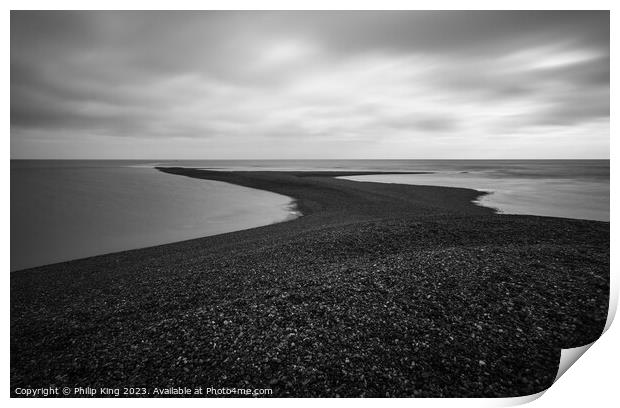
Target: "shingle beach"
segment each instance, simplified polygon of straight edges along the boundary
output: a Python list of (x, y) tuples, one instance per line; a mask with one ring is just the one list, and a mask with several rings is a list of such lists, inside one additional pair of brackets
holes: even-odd
[(122, 387), (201, 387), (271, 388), (273, 397), (506, 397), (528, 395), (547, 389), (556, 377), (561, 349), (585, 345), (598, 339), (605, 325), (609, 295), (609, 223), (533, 216), (502, 215), (473, 203), (482, 193), (467, 189), (358, 182), (333, 178), (350, 172), (231, 172), (181, 168), (160, 168), (170, 174), (221, 181), (283, 194), (294, 199), (301, 217), (278, 224), (160, 246), (105, 255), (11, 273), (11, 394), (18, 387)]

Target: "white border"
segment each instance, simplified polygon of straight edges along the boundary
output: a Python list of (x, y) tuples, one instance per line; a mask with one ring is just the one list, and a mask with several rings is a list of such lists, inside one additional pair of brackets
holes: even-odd
[[(205, 1), (188, 0), (162, 1), (99, 0), (86, 2), (73, 0), (55, 1), (6, 1), (7, 8), (2, 17), (3, 37), (2, 44), (4, 55), (10, 55), (10, 9), (212, 9), (332, 10), (347, 9), (411, 9), (415, 10), (434, 9), (506, 9), (510, 10), (529, 9), (594, 9), (611, 10), (612, 32), (611, 72), (619, 72), (617, 66), (617, 9), (612, 1), (555, 1), (531, 0), (494, 2), (490, 1), (416, 1), (392, 0), (372, 1), (302, 0), (292, 1), (258, 0)], [(533, 407), (580, 406), (610, 406), (613, 401), (618, 401), (617, 380), (620, 333), (616, 323), (588, 350), (586, 354), (541, 397), (529, 405)], [(10, 362), (9, 355), (10, 300), (9, 281), (10, 207), (9, 200), (5, 198), (2, 202), (2, 224), (3, 232), (1, 246), (6, 269), (3, 291), (5, 301), (2, 343), (2, 361), (3, 397), (9, 399)], [(377, 403), (405, 407), (418, 406), (469, 406), (473, 407), (502, 405), (500, 400), (461, 399), (394, 399), (378, 401), (374, 399), (357, 399), (353, 403), (368, 407)], [(205, 401), (201, 399), (181, 400), (186, 404), (198, 406), (234, 406), (238, 404), (249, 404), (266, 407), (287, 406), (313, 407), (317, 402), (309, 399), (269, 399), (241, 400), (221, 399)], [(10, 121), (9, 64), (5, 62), (2, 66), (6, 85), (3, 111), (6, 133), (2, 146), (5, 159), (2, 175), (2, 191), (8, 192), (10, 183)], [(9, 404), (17, 406), (27, 406), (37, 404), (42, 401), (53, 406), (81, 406), (85, 401), (66, 399), (56, 400), (10, 399)], [(617, 306), (618, 289), (615, 256), (617, 252), (617, 229), (612, 221), (612, 239), (611, 243), (612, 259), (612, 295)], [(611, 188), (611, 217), (613, 220), (618, 200), (617, 190)], [(169, 406), (172, 400), (150, 399), (146, 403), (156, 406)], [(611, 112), (615, 112), (617, 107), (614, 77), (612, 73), (612, 97)], [(94, 406), (107, 406), (112, 402), (104, 399), (91, 399), (87, 403)], [(318, 403), (333, 406), (341, 403), (331, 399), (322, 399)], [(612, 162), (611, 171), (611, 181), (618, 180), (618, 171)], [(132, 400), (114, 400), (114, 404), (128, 405), (137, 403)], [(616, 157), (616, 143), (611, 142), (611, 158)], [(617, 128), (612, 119), (610, 135)]]

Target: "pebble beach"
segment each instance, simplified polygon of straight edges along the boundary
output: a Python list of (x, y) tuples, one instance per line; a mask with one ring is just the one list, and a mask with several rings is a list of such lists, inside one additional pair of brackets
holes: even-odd
[(201, 387), (271, 388), (273, 397), (508, 397), (530, 395), (548, 388), (556, 377), (561, 349), (586, 345), (600, 337), (606, 321), (609, 296), (609, 222), (501, 214), (472, 203), (484, 193), (470, 189), (348, 181), (334, 177), (368, 174), (359, 172), (221, 171), (171, 167), (158, 170), (179, 176), (220, 181), (273, 192), (293, 198), (301, 217), (272, 225), (181, 242), (70, 261), (11, 273), (11, 394), (18, 387), (147, 387)]

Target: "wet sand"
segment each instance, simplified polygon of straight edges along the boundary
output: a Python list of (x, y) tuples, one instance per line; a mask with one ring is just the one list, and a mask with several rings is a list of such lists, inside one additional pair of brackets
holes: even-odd
[(18, 386), (163, 387), (210, 387), (271, 388), (274, 396), (506, 397), (533, 394), (550, 386), (556, 374), (561, 350), (594, 342), (604, 329), (609, 293), (609, 223), (544, 217), (496, 215), (492, 210), (472, 204), (482, 193), (468, 189), (357, 182), (332, 178), (361, 172), (223, 172), (178, 168), (160, 170), (176, 175), (216, 180), (275, 192), (294, 198), (303, 216), (283, 223), (177, 243), (89, 258), (11, 273), (11, 390)]

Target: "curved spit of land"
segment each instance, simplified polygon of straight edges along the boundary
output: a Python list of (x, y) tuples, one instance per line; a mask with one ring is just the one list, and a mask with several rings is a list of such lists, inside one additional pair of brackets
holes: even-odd
[(223, 181), (292, 196), (304, 216), (287, 222), (210, 237), (62, 263), (11, 274), (11, 386), (161, 387), (180, 386), (271, 388), (274, 396), (517, 396), (535, 393), (549, 387), (556, 375), (561, 348), (577, 347), (596, 340), (604, 328), (608, 304), (609, 280), (609, 223), (543, 217), (499, 215), (470, 203), (482, 193), (466, 189), (356, 182), (332, 178), (350, 172), (226, 172), (179, 168), (161, 168), (171, 174)]

